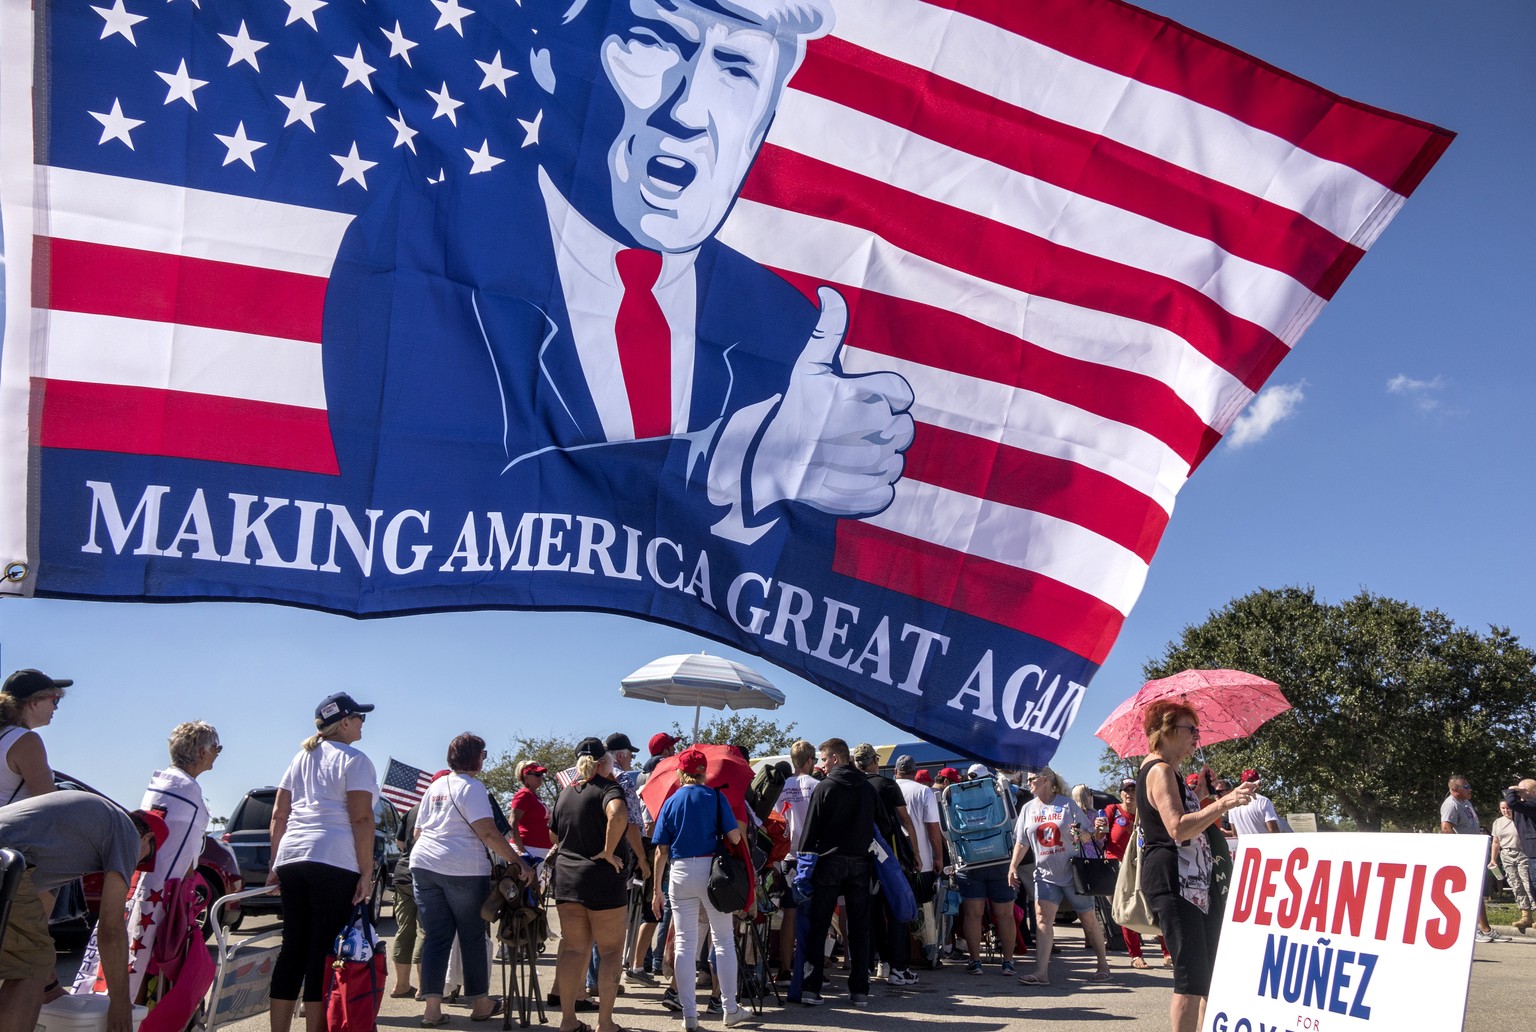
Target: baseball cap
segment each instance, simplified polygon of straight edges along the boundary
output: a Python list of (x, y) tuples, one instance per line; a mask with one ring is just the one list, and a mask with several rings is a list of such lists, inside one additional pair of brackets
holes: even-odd
[(1255, 782), (1259, 780), (1259, 775), (1256, 769), (1249, 768), (1244, 770), (1242, 774), (1242, 782)]
[(914, 759), (909, 755), (904, 754), (896, 758), (894, 765), (894, 770), (898, 773), (910, 773), (916, 770), (916, 765)]
[(658, 732), (649, 739), (649, 751), (652, 756), (659, 755), (675, 745), (681, 740), (677, 737), (663, 732)]
[(698, 747), (690, 747), (678, 755), (678, 769), (682, 772), (695, 777), (700, 777), (704, 775), (707, 768), (708, 758)]
[(578, 758), (586, 756), (600, 761), (607, 753), (607, 749), (603, 741), (595, 737), (586, 737), (578, 743), (575, 753)]
[(634, 753), (639, 751), (637, 749), (624, 733), (617, 732), (608, 736), (604, 744), (609, 752), (622, 750)]
[(978, 762), (973, 764), (967, 769), (967, 773), (972, 776), (980, 778), (992, 777), (992, 770), (985, 765)]
[(520, 782), (525, 775), (532, 774), (542, 775), (548, 772), (546, 767), (534, 761), (525, 761), (518, 766), (516, 773), (516, 780)]
[(19, 700), (25, 700), (40, 692), (66, 688), (75, 683), (70, 679), (58, 679), (52, 678), (35, 669), (25, 668), (16, 671), (9, 675), (0, 691)]
[(143, 823), (151, 833), (154, 845), (147, 857), (137, 865), (135, 869), (142, 872), (153, 872), (158, 849), (164, 846), (169, 837), (168, 825), (160, 815), (151, 811), (135, 810), (131, 814)]
[(915, 772), (913, 779), (920, 784), (929, 785), (933, 784), (933, 777), (928, 770), (920, 769)]
[(315, 714), (316, 725), (323, 729), (349, 716), (365, 714), (373, 711), (376, 707), (372, 704), (358, 704), (347, 692), (338, 692), (327, 697), (316, 707)]
[(946, 766), (938, 772), (937, 777), (951, 781), (957, 781), (961, 779), (961, 773), (955, 768)]
[(1133, 778), (1124, 778), (1120, 784), (1120, 790), (1123, 791), (1129, 790), (1134, 792), (1137, 786), (1137, 781)]

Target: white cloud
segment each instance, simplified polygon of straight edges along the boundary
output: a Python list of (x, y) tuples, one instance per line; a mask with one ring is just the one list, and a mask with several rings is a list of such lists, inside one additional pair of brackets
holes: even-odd
[(1405, 374), (1398, 374), (1387, 382), (1387, 393), (1402, 395), (1410, 399), (1415, 408), (1422, 413), (1429, 413), (1439, 409), (1441, 402), (1437, 395), (1445, 385), (1442, 377), (1436, 376), (1428, 380), (1415, 379)]
[(1303, 400), (1306, 381), (1291, 385), (1276, 385), (1263, 389), (1234, 422), (1225, 437), (1232, 448), (1240, 448), (1261, 440), (1280, 422), (1293, 415)]

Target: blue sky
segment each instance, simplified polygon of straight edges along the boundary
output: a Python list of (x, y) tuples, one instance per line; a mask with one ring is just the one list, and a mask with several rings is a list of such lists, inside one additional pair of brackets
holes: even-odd
[[(1095, 778), (1100, 745), (1091, 733), (1116, 704), (1140, 685), (1140, 665), (1185, 627), (1235, 596), (1260, 587), (1305, 584), (1336, 601), (1365, 588), (1443, 611), (1474, 629), (1497, 623), (1536, 643), (1533, 536), (1536, 340), (1525, 309), (1536, 285), (1536, 7), (1527, 0), (1490, 0), (1467, 6), (1428, 0), (1163, 0), (1145, 5), (1340, 93), (1453, 129), (1460, 136), (1251, 408), (1249, 426), (1230, 435), (1186, 486), (1141, 598), (1053, 764), (1071, 781)], [(515, 734), (627, 733), (638, 740), (692, 713), (619, 698), (618, 679), (656, 656), (703, 649), (748, 662), (773, 678), (790, 699), (779, 715), (815, 741), (834, 735), (883, 743), (910, 737), (808, 683), (687, 633), (618, 617), (544, 613), (447, 614), (365, 622), (271, 605), (139, 605), (9, 600), (0, 602), (0, 665), (33, 666), (78, 681), (45, 738), (54, 764), (125, 801), (136, 801), (149, 772), (163, 763), (165, 733), (181, 719), (205, 718), (220, 727), (227, 751), (203, 782), (215, 814), (226, 814), (247, 788), (275, 782), (306, 730), (316, 701), (337, 689), (380, 704), (361, 744), (382, 770), (387, 755), (435, 768), (450, 737), (467, 727), (503, 749)]]

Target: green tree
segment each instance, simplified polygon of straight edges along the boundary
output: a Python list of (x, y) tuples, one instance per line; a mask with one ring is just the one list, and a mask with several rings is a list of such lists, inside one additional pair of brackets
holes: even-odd
[(533, 760), (546, 767), (551, 774), (545, 780), (540, 793), (546, 803), (552, 803), (559, 788), (553, 773), (566, 770), (575, 765), (576, 738), (569, 736), (513, 736), (513, 749), (502, 752), (482, 770), (481, 779), (492, 793), (504, 798), (520, 788), (514, 777), (517, 765), (526, 760)]
[(1438, 828), (1438, 812), (1451, 773), (1465, 774), (1482, 794), (1474, 800), (1485, 814), (1497, 810), (1494, 792), (1536, 767), (1536, 655), (1505, 628), (1493, 627), (1484, 635), (1454, 624), (1446, 615), (1364, 591), (1341, 603), (1329, 605), (1308, 588), (1262, 589), (1236, 599), (1198, 625), (1189, 627), (1143, 670), (1149, 680), (1190, 668), (1241, 669), (1276, 681), (1293, 707), (1247, 739), (1210, 746), (1205, 753), (1213, 768), (1229, 776), (1251, 766), (1261, 772), (1264, 791), (1281, 811), (1317, 812), (1323, 818), (1346, 818), (1361, 830)]
[[(753, 715), (731, 713), (715, 717), (700, 727), (696, 742), (737, 745), (745, 749), (749, 757), (765, 756), (786, 753), (798, 736), (794, 733), (797, 723), (780, 724), (775, 721)], [(674, 720), (671, 733), (687, 742), (691, 733)]]

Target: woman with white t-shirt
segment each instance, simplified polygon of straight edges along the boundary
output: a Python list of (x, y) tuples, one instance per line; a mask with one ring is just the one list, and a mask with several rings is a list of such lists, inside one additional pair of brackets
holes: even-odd
[(12, 673), (0, 688), (0, 806), (54, 791), (52, 771), (43, 742), (35, 730), (50, 723), (71, 680), (51, 678), (32, 668)]
[(502, 1012), (503, 1000), (490, 998), (485, 921), (480, 910), (491, 890), (491, 864), (486, 850), (511, 863), (522, 878), (528, 875), (522, 859), (497, 830), (487, 790), (476, 776), (481, 770), (487, 755), (484, 739), (467, 732), (455, 737), (447, 751), (448, 773), (434, 781), (421, 800), (411, 858), (413, 889), (422, 934), (421, 985), (425, 1006), (421, 1025), (432, 1028), (447, 1023), (441, 1007), (450, 952), (456, 936), (462, 957), (466, 999), (472, 1003), (471, 1020), (482, 1021)]
[(323, 700), (315, 711), (316, 734), (305, 741), (280, 781), (271, 820), (272, 866), (267, 884), (280, 886), (283, 926), (282, 944), (272, 972), (269, 1011), (271, 1032), (288, 1032), (302, 988), (307, 1032), (323, 1032), (326, 1026), (323, 996), (325, 962), (335, 938), (347, 923), (353, 906), (369, 896), (373, 880), (374, 808), (379, 794), (375, 770), (369, 758), (352, 746), (361, 738), (366, 714), (376, 707), (357, 703), (346, 693), (336, 693)]

